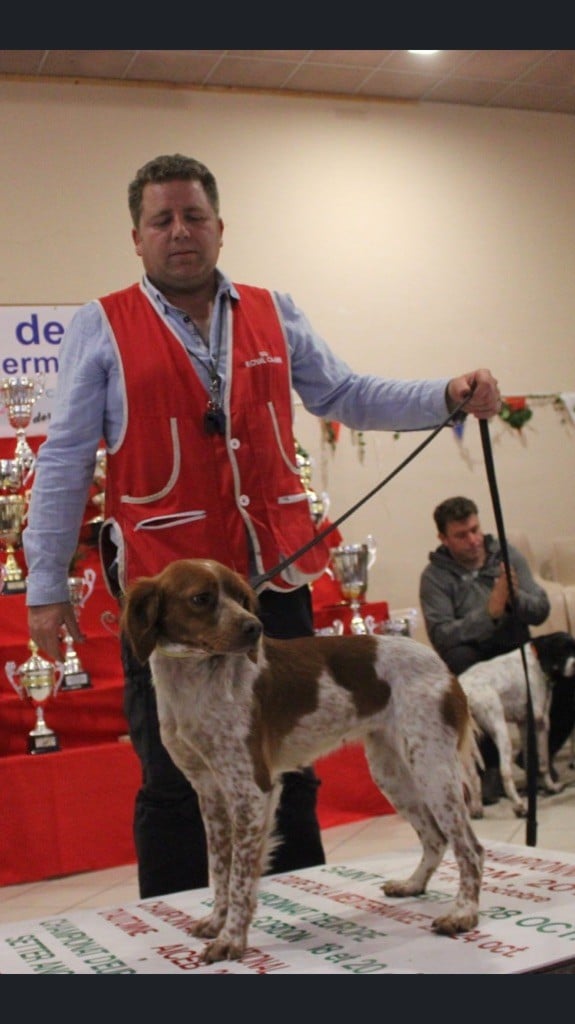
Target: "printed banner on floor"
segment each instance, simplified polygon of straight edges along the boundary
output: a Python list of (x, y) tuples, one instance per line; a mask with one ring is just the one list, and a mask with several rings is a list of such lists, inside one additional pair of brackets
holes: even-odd
[(9, 393), (5, 385), (12, 381), (16, 384), (19, 377), (26, 377), (37, 382), (30, 422), (26, 429), (27, 436), (44, 435), (51, 416), (59, 363), (59, 348), (64, 332), (79, 305), (26, 305), (22, 306), (0, 306), (0, 437), (15, 436), (15, 430), (11, 423), (6, 403)]
[(408, 876), (419, 861), (419, 850), (414, 848), (346, 864), (324, 866), (263, 878), (246, 954), (241, 960), (205, 964), (200, 957), (206, 943), (189, 935), (193, 922), (211, 911), (212, 891), (203, 889), (99, 909), (78, 911), (0, 926), (0, 974), (336, 974), (357, 975), (392, 974), (509, 974), (562, 969), (575, 963), (575, 856), (502, 843), (488, 843), (478, 925), (473, 931), (448, 938), (432, 932), (432, 919), (444, 910), (457, 891), (458, 873), (452, 855), (447, 855), (423, 897), (401, 899), (387, 898), (380, 887), (387, 878)]

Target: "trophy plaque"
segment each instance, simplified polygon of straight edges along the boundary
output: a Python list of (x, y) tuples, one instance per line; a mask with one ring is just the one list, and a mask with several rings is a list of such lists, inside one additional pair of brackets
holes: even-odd
[(6, 663), (5, 670), (11, 684), (21, 699), (28, 699), (36, 706), (36, 725), (28, 734), (28, 753), (33, 754), (49, 753), (60, 750), (59, 740), (55, 732), (46, 725), (43, 709), (43, 704), (51, 695), (55, 696), (59, 688), (62, 677), (62, 668), (53, 664), (39, 656), (36, 644), (30, 639), (28, 646), (31, 654), (27, 661), (17, 667), (15, 662)]
[[(61, 684), (61, 690), (74, 690), (92, 687), (89, 674), (83, 667), (79, 657), (73, 646), (73, 639), (68, 630), (64, 628), (63, 641), (66, 648), (63, 665), (63, 676)], [(83, 576), (72, 576), (68, 578), (68, 585), (70, 600), (78, 623), (81, 610), (92, 593), (95, 585), (96, 577), (96, 571), (90, 568), (85, 570)]]
[(21, 494), (0, 495), (0, 545), (6, 552), (6, 559), (2, 567), (4, 579), (3, 594), (7, 595), (26, 592), (26, 583), (24, 573), (15, 556), (14, 549), (19, 542), (26, 514), (27, 500), (26, 496)]
[(0, 400), (6, 409), (10, 425), (15, 431), (17, 439), (15, 453), (15, 459), (22, 471), (25, 483), (33, 472), (35, 461), (35, 456), (26, 438), (26, 432), (31, 420), (34, 403), (44, 390), (45, 374), (39, 373), (32, 377), (25, 375), (4, 378), (0, 379)]
[(376, 544), (372, 536), (368, 536), (365, 544), (357, 544), (343, 545), (331, 550), (331, 561), (334, 575), (340, 585), (343, 596), (350, 605), (352, 612), (350, 627), (352, 634), (365, 634), (369, 632), (366, 622), (362, 616), (360, 600), (367, 591), (368, 579), (368, 572), (374, 563), (376, 555)]

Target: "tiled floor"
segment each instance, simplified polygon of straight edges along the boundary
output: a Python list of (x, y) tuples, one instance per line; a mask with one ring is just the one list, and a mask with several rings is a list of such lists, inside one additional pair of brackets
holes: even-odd
[[(129, 903), (138, 900), (136, 869), (134, 864), (105, 870), (21, 885), (0, 887), (0, 924), (18, 920), (30, 920), (67, 911)], [(325, 851), (329, 863), (339, 863), (376, 855), (379, 850), (396, 850), (412, 847), (417, 844), (417, 838), (411, 827), (397, 815), (387, 815), (329, 829), (323, 833)], [(555, 762), (565, 787), (560, 794), (549, 796), (539, 795), (537, 799), (535, 841), (536, 848), (558, 851), (575, 852), (575, 772), (570, 748), (567, 744)], [(515, 818), (507, 800), (503, 799), (498, 804), (484, 808), (484, 819), (473, 822), (480, 840), (495, 840), (528, 846), (525, 820)]]

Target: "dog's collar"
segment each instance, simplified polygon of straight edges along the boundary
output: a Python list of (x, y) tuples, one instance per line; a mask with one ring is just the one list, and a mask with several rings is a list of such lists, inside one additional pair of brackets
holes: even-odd
[(195, 649), (191, 648), (188, 648), (177, 650), (172, 647), (165, 647), (161, 645), (156, 645), (156, 650), (164, 656), (171, 658), (180, 659), (192, 657), (197, 653)]

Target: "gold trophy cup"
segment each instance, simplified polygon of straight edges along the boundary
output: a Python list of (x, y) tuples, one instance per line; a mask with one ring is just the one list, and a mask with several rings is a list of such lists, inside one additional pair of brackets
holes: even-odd
[(19, 490), (23, 483), (22, 471), (20, 465), (16, 459), (0, 459), (0, 490), (4, 492), (7, 491), (15, 492)]
[(368, 573), (375, 561), (376, 553), (376, 544), (372, 536), (368, 536), (364, 544), (342, 545), (331, 550), (331, 563), (333, 573), (340, 585), (343, 596), (349, 602), (352, 612), (350, 627), (351, 633), (360, 635), (369, 633), (366, 622), (361, 614), (360, 598), (366, 593), (368, 582)]
[(33, 471), (35, 462), (35, 455), (26, 439), (26, 432), (31, 420), (34, 403), (44, 390), (45, 374), (39, 373), (32, 377), (25, 375), (4, 378), (0, 379), (0, 400), (6, 409), (10, 426), (15, 430), (17, 440), (15, 452), (15, 459), (20, 466), (26, 482)]
[(6, 662), (5, 671), (11, 684), (21, 699), (29, 699), (36, 707), (36, 726), (28, 733), (28, 753), (35, 754), (54, 752), (60, 749), (59, 741), (55, 732), (46, 725), (42, 706), (51, 695), (55, 696), (59, 688), (62, 677), (62, 667), (55, 665), (39, 656), (36, 644), (30, 639), (28, 646), (31, 654), (28, 660), (17, 667), (15, 662)]
[(315, 526), (319, 527), (320, 523), (324, 520), (328, 513), (330, 502), (329, 495), (325, 492), (319, 494), (315, 491), (312, 485), (312, 460), (304, 449), (296, 441), (296, 462), (301, 480), (307, 495), (310, 515)]
[(19, 541), (26, 514), (27, 504), (27, 497), (22, 494), (11, 494), (7, 495), (0, 495), (0, 545), (6, 552), (6, 559), (3, 565), (4, 575), (4, 584), (3, 593), (7, 595), (11, 594), (22, 593), (26, 591), (26, 580), (22, 569), (16, 560), (14, 549)]
[[(83, 667), (79, 657), (73, 646), (73, 639), (68, 630), (64, 629), (63, 640), (66, 650), (63, 665), (63, 677), (61, 685), (62, 690), (73, 690), (92, 687), (89, 674)], [(89, 568), (84, 571), (83, 576), (72, 576), (68, 578), (68, 586), (70, 601), (73, 607), (76, 619), (79, 623), (80, 613), (86, 602), (93, 592), (97, 575), (94, 569)]]

